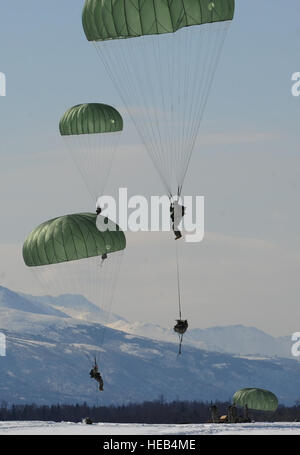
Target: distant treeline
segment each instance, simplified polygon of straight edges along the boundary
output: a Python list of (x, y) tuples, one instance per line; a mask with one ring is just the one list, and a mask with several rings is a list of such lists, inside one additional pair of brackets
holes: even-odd
[[(180, 401), (166, 402), (162, 397), (155, 401), (136, 404), (101, 406), (89, 406), (86, 404), (66, 405), (60, 404), (48, 406), (38, 406), (34, 404), (18, 405), (7, 406), (4, 401), (0, 406), (0, 421), (12, 421), (35, 420), (60, 422), (62, 421), (79, 422), (88, 416), (94, 422), (131, 423), (168, 424), (201, 423), (209, 422), (211, 418), (211, 414), (210, 409), (211, 403)], [(289, 421), (300, 421), (300, 402), (297, 402), (293, 407), (280, 406), (275, 413), (258, 412), (250, 411), (250, 417), (256, 421), (274, 421), (278, 422)], [(215, 402), (220, 416), (226, 414), (230, 403)], [(240, 413), (242, 416), (242, 409)]]

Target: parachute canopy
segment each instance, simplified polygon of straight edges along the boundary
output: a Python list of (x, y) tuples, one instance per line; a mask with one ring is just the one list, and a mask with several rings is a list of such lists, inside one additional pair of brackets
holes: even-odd
[(116, 109), (109, 105), (96, 103), (91, 103), (89, 104), (80, 104), (68, 109), (61, 119), (59, 126), (60, 132), (62, 136), (74, 135), (95, 134), (123, 131), (123, 121), (122, 117)]
[(172, 33), (184, 27), (209, 23), (233, 20), (235, 0), (186, 0), (168, 1), (164, 0), (146, 1), (140, 2), (136, 0), (127, 2), (116, 0), (86, 0), (82, 16), (83, 26), (86, 36), (89, 41), (100, 41), (112, 39), (129, 38), (148, 35)]
[(269, 391), (263, 389), (255, 388), (245, 388), (238, 391), (234, 394), (233, 399), (234, 404), (243, 407), (247, 405), (249, 409), (264, 411), (275, 411), (278, 406), (278, 400), (275, 394)]
[(107, 226), (107, 230), (102, 232), (97, 229), (96, 224), (96, 214), (86, 213), (78, 213), (59, 217), (46, 222), (37, 227), (27, 238), (23, 246), (23, 256), (25, 264), (30, 267), (35, 267), (80, 260), (112, 253), (125, 249), (126, 245), (126, 240), (123, 231), (103, 216), (103, 224)]

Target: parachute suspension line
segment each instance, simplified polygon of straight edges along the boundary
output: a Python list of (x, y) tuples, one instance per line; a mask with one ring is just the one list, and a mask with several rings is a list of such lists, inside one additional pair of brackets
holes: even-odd
[[(112, 282), (110, 288), (110, 295), (104, 296), (104, 297), (109, 303), (106, 309), (103, 323), (103, 327), (100, 339), (99, 346), (103, 346), (107, 330), (106, 330), (111, 318), (112, 308), (115, 295), (115, 291), (117, 286), (118, 277), (123, 259), (124, 251), (119, 252), (114, 254), (115, 258), (115, 262), (113, 265), (113, 270), (111, 274), (112, 278)], [(101, 357), (101, 351), (99, 351), (98, 359), (100, 363)], [(104, 269), (108, 264), (104, 263), (102, 268)], [(108, 258), (105, 262), (109, 261), (112, 257), (108, 257)]]
[[(191, 60), (185, 67), (186, 71), (185, 80), (185, 84), (189, 87), (193, 87), (196, 89), (189, 92), (190, 99), (189, 103), (185, 103), (186, 111), (190, 106), (191, 112), (190, 118), (191, 122), (183, 132), (181, 148), (184, 148), (184, 144), (189, 144), (183, 158), (181, 166), (181, 172), (178, 178), (181, 188), (185, 179), (193, 151), (195, 147), (200, 127), (208, 100), (211, 89), (221, 53), (229, 28), (231, 22), (222, 22), (212, 24), (213, 30), (209, 30), (211, 24), (207, 24), (199, 30), (199, 40), (195, 39), (190, 32), (188, 44), (185, 50), (187, 56), (197, 55), (197, 46), (199, 49), (199, 57), (198, 64), (194, 73), (194, 79), (192, 72), (188, 70), (188, 65), (192, 66)], [(189, 117), (187, 111), (185, 116)]]
[[(168, 181), (168, 176), (163, 171), (166, 166), (165, 162), (166, 158), (163, 154), (159, 156), (159, 152), (162, 147), (162, 133), (159, 127), (162, 113), (155, 107), (150, 105), (147, 95), (150, 96), (150, 102), (152, 97), (157, 99), (157, 81), (148, 74), (156, 63), (153, 59), (152, 51), (153, 47), (153, 37), (139, 37), (138, 39), (132, 38), (126, 42), (126, 46), (122, 45), (122, 50), (118, 48), (121, 43), (109, 42), (109, 45), (114, 46), (114, 51), (110, 52), (107, 42), (96, 44), (96, 48), (124, 103), (146, 149), (152, 151), (149, 155), (156, 169), (159, 174), (168, 193), (172, 195), (172, 189)], [(143, 61), (143, 56), (146, 52), (149, 59), (149, 63)], [(120, 79), (118, 79), (118, 74), (122, 75), (122, 79), (125, 83), (120, 84)], [(137, 99), (137, 105), (131, 109), (130, 106)], [(139, 119), (144, 123), (144, 127), (143, 132), (140, 124)], [(161, 92), (159, 91), (160, 100), (161, 98)]]
[(66, 147), (82, 179), (86, 186), (88, 191), (93, 199), (97, 200), (99, 196), (103, 195), (105, 189), (110, 175), (118, 144), (121, 136), (121, 132), (116, 132), (112, 133), (90, 134), (63, 136)]
[(168, 194), (174, 194), (178, 187), (182, 188), (196, 140), (221, 51), (229, 26), (228, 21), (198, 26), (186, 27), (174, 33), (133, 38), (122, 40), (112, 40), (95, 43), (98, 54), (118, 91), (136, 127), (152, 161), (163, 182)]
[(182, 353), (182, 349), (183, 335), (179, 335), (179, 348), (177, 356), (178, 358)]
[(176, 257), (177, 275), (177, 284), (178, 300), (179, 318), (180, 321), (182, 319), (181, 302), (181, 296), (180, 279), (179, 260), (178, 246), (178, 242), (176, 242)]
[[(141, 134), (139, 124), (135, 112), (128, 108), (129, 100), (134, 100), (130, 90), (131, 80), (137, 79), (137, 83), (134, 84), (135, 90), (138, 94), (139, 98), (143, 100), (144, 105), (147, 106), (147, 101), (138, 82), (142, 80), (143, 76), (136, 75), (132, 74), (133, 69), (131, 68), (129, 63), (121, 51), (118, 55), (116, 51), (115, 62), (114, 59), (114, 51), (110, 55), (108, 50), (104, 48), (108, 45), (106, 42), (100, 44), (94, 42), (95, 47), (98, 54), (117, 91), (119, 94), (135, 127), (146, 150), (150, 147), (155, 151), (158, 147), (156, 140), (154, 127), (152, 123), (146, 120), (147, 125), (149, 129), (146, 140), (144, 135)], [(151, 154), (150, 157), (156, 169), (159, 174), (168, 194), (172, 194), (172, 191), (165, 176), (157, 163), (153, 160)], [(122, 88), (119, 85), (119, 80), (117, 75), (119, 71), (123, 78), (126, 82)], [(136, 114), (141, 116), (141, 115), (145, 118), (144, 110), (138, 106), (137, 109), (142, 110)], [(119, 65), (120, 69), (115, 70)], [(116, 45), (112, 41), (110, 44)], [(131, 54), (135, 54), (133, 50)], [(140, 68), (136, 67), (137, 71)], [(110, 59), (110, 65), (108, 62)], [(140, 38), (142, 41), (143, 37)]]
[[(106, 326), (110, 319), (114, 294), (121, 265), (124, 251), (122, 250), (108, 256), (101, 268), (101, 257), (99, 256), (78, 261), (73, 261), (46, 266), (32, 267), (31, 269), (40, 285), (42, 291), (48, 295), (57, 296), (68, 294), (81, 294), (103, 310), (103, 323), (99, 338), (99, 348), (103, 345), (105, 337)], [(89, 356), (90, 362), (99, 357), (99, 350), (94, 350)]]

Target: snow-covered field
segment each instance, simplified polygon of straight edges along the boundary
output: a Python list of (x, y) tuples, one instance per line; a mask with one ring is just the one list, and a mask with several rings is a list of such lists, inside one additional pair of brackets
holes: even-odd
[(0, 422), (0, 435), (107, 435), (166, 435), (170, 436), (177, 435), (232, 435), (236, 434), (243, 435), (300, 435), (300, 423), (262, 423), (240, 424), (200, 424), (178, 425), (158, 425), (136, 424), (120, 424), (106, 423), (90, 425), (64, 422), (60, 423), (36, 421), (16, 422)]

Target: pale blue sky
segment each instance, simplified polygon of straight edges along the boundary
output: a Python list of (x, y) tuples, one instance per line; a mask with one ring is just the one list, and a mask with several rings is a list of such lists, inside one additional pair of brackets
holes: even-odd
[[(205, 305), (213, 304), (204, 314), (199, 326), (234, 323), (252, 324), (274, 333), (286, 333), (300, 329), (295, 322), (300, 314), (298, 307), (299, 295), (298, 279), (300, 262), (295, 254), (299, 249), (300, 216), (298, 211), (300, 186), (299, 121), (300, 99), (291, 96), (291, 74), (300, 70), (299, 52), (300, 30), (300, 5), (298, 0), (236, 0), (236, 15), (225, 44), (189, 173), (186, 180), (185, 194), (203, 194), (206, 199), (206, 233), (215, 233), (186, 257), (205, 268), (208, 277), (214, 277), (220, 296), (206, 278), (202, 284)], [(58, 131), (58, 120), (67, 107), (81, 102), (98, 101), (118, 106), (127, 120), (124, 154), (113, 170), (110, 182), (110, 191), (119, 186), (126, 186), (132, 194), (163, 194), (163, 188), (125, 113), (122, 103), (101, 66), (93, 45), (86, 41), (81, 26), (82, 0), (54, 0), (40, 2), (36, 0), (16, 0), (2, 4), (0, 22), (0, 70), (7, 75), (7, 98), (0, 98), (1, 142), (0, 188), (1, 192), (1, 243), (7, 255), (12, 254), (6, 245), (20, 244), (32, 228), (44, 220), (63, 213), (94, 209), (94, 205), (69, 157), (65, 153)], [(144, 253), (132, 238), (132, 260), (129, 252), (128, 260), (134, 274), (134, 266), (152, 254), (154, 240), (145, 241)], [(119, 291), (124, 302), (138, 300), (147, 285), (146, 280), (133, 297), (122, 278)], [(264, 312), (276, 307), (273, 317), (258, 318), (248, 310), (253, 299)], [(15, 266), (12, 257), (8, 271), (4, 254), (1, 263), (4, 284), (13, 286), (11, 271)], [(151, 311), (144, 313), (130, 302), (129, 311), (131, 318), (156, 320)], [(240, 247), (242, 240), (247, 248), (254, 242), (259, 251), (256, 256), (244, 256)], [(226, 280), (218, 268), (218, 257), (224, 254), (228, 261)], [(190, 300), (198, 294), (196, 274), (189, 284)], [(155, 293), (152, 284), (149, 288), (149, 300), (159, 300), (159, 292)], [(173, 302), (168, 302), (163, 318), (167, 324)], [(267, 270), (270, 275), (266, 280), (270, 289), (266, 289), (263, 273)], [(266, 244), (273, 246), (272, 255), (263, 250)], [(224, 253), (230, 242), (232, 249), (232, 265), (230, 252)], [(15, 276), (15, 288), (24, 287)], [(196, 298), (190, 312), (196, 314)], [(244, 298), (247, 303), (247, 310), (240, 303)], [(20, 268), (19, 277), (22, 283), (21, 266), (16, 258)], [(160, 263), (163, 272), (164, 263), (162, 257)], [(164, 285), (157, 281), (158, 289)]]

